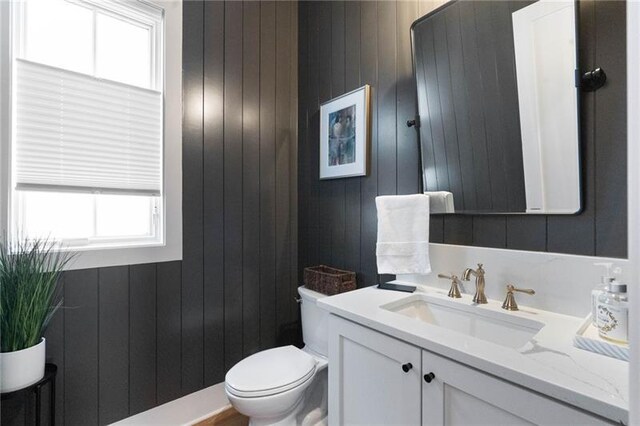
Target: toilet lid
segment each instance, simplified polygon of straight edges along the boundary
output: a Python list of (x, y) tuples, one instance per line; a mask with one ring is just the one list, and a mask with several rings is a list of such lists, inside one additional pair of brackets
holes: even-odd
[(315, 373), (316, 363), (312, 356), (293, 346), (285, 346), (259, 352), (244, 359), (230, 369), (225, 378), (226, 386), (229, 391), (239, 396), (253, 397), (271, 395), (291, 389), (308, 380)]

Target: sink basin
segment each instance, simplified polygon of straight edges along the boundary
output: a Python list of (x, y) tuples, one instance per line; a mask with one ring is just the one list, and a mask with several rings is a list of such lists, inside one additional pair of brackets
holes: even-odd
[(465, 302), (444, 300), (439, 298), (421, 294), (417, 294), (382, 306), (381, 308), (416, 320), (460, 333), (479, 339), (510, 348), (520, 348), (528, 342), (544, 327), (543, 323), (509, 314), (489, 310), (479, 306), (465, 304)]

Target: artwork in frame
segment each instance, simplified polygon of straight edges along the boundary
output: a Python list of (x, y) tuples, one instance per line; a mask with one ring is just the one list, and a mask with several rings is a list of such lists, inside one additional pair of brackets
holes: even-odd
[(367, 85), (333, 99), (321, 105), (320, 110), (320, 179), (331, 179), (367, 175), (369, 163), (370, 115), (370, 86)]

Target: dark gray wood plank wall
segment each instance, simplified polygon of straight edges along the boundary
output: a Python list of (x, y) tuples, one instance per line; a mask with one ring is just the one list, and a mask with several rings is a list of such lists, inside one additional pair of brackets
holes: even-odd
[[(409, 29), (412, 22), (442, 3), (423, 1), (373, 2), (301, 2), (299, 9), (299, 156), (299, 277), (304, 267), (324, 262), (358, 272), (358, 286), (376, 284), (375, 253), (376, 217), (374, 199), (376, 195), (417, 193), (420, 181), (417, 142), (414, 130), (405, 128), (405, 121), (415, 114), (416, 97), (411, 68)], [(583, 93), (581, 101), (581, 135), (584, 147), (584, 212), (574, 216), (435, 216), (431, 218), (431, 242), (625, 258), (627, 254), (626, 179), (626, 118), (625, 3), (620, 1), (603, 2), (581, 1), (580, 6), (580, 66), (585, 71), (599, 66), (607, 70), (609, 78), (606, 86), (594, 93)], [(318, 148), (319, 102), (366, 84), (372, 85), (372, 168), (370, 176), (320, 182), (318, 178)], [(448, 43), (487, 43), (459, 28), (459, 17), (447, 16), (437, 24), (445, 27)], [(475, 123), (483, 117), (468, 117), (468, 124), (457, 135), (461, 151), (477, 150), (471, 136)], [(481, 72), (477, 57), (461, 54), (449, 58), (453, 73), (467, 66)], [(483, 103), (482, 94), (460, 92), (442, 80), (448, 97)], [(481, 168), (466, 167), (461, 163), (463, 188), (465, 179), (490, 179)], [(452, 133), (451, 126), (446, 123), (443, 129), (422, 128), (439, 139)], [(515, 129), (494, 122), (492, 130), (506, 139)], [(433, 92), (429, 101), (441, 108), (453, 108)], [(495, 14), (510, 13), (505, 7), (519, 7), (515, 2), (495, 5)], [(443, 55), (441, 39), (432, 37), (431, 44), (435, 55)], [(455, 101), (456, 116), (469, 116), (463, 102)], [(463, 2), (459, 13), (473, 13), (473, 2)], [(472, 203), (478, 198), (490, 199), (490, 194), (467, 194)], [(423, 153), (426, 157), (446, 154), (439, 145), (436, 152)], [(478, 145), (478, 155), (486, 160), (487, 150)], [(492, 56), (504, 53), (495, 45)]]
[[(297, 140), (298, 4), (291, 2), (238, 2), (190, 1), (184, 3), (183, 77), (185, 102), (183, 136), (183, 261), (71, 271), (63, 275), (65, 304), (47, 330), (47, 358), (58, 365), (56, 409), (57, 424), (80, 425), (107, 424), (224, 380), (226, 370), (243, 357), (260, 350), (282, 344), (299, 344), (298, 307), (293, 298), (297, 284)], [(24, 424), (23, 416), (6, 424)], [(20, 415), (32, 415), (32, 408)]]
[[(156, 404), (162, 404), (182, 396), (181, 343), (182, 338), (181, 315), (181, 289), (182, 285), (181, 281), (183, 262), (175, 261), (156, 265), (156, 308), (158, 313), (156, 321), (156, 349), (155, 358), (157, 363), (156, 376), (157, 383), (156, 388)], [(145, 359), (154, 359), (154, 352), (146, 352)], [(212, 362), (217, 361), (212, 356)]]
[(203, 234), (204, 246), (203, 297), (206, 302), (204, 306), (204, 352), (206, 361), (204, 367), (204, 386), (214, 384), (225, 371), (224, 364), (224, 286), (222, 285), (224, 272), (224, 250), (220, 247), (224, 237), (225, 224), (224, 217), (224, 105), (220, 100), (224, 98), (224, 62), (219, 59), (223, 57), (225, 40), (224, 33), (225, 22), (224, 3), (208, 1), (204, 5), (204, 19), (206, 23), (204, 30), (204, 68), (203, 72), (204, 86), (204, 124), (203, 147), (204, 179), (203, 186), (209, 189), (203, 193), (204, 211)]
[[(99, 270), (85, 270), (66, 273), (64, 279), (64, 310), (57, 315), (63, 316), (64, 330), (63, 336), (64, 348), (63, 358), (64, 366), (64, 385), (63, 400), (64, 424), (73, 425), (98, 424), (99, 360), (98, 314), (99, 310), (98, 290), (99, 282)], [(52, 360), (58, 365), (58, 360)]]
[[(275, 184), (275, 169), (271, 166), (275, 160), (276, 131), (275, 126), (275, 98), (275, 85), (266, 83), (274, 81), (276, 73), (275, 61), (276, 53), (276, 2), (266, 2), (261, 5), (260, 27), (261, 35), (260, 53), (261, 63), (260, 110), (260, 179), (262, 183), (260, 197), (260, 256), (258, 260), (260, 264), (261, 289), (260, 296), (263, 304), (275, 304), (276, 290), (275, 263), (275, 202), (273, 195)], [(261, 310), (261, 321), (271, 326), (261, 328), (261, 341), (273, 345), (276, 341), (276, 312), (271, 310)]]
[[(157, 383), (156, 373), (158, 364), (156, 357), (151, 357), (147, 354), (156, 354), (157, 348), (156, 322), (158, 318), (158, 310), (156, 305), (157, 295), (156, 283), (157, 277), (157, 269), (155, 264), (133, 265), (129, 270), (129, 372), (129, 412), (136, 412), (144, 411), (156, 405), (157, 399), (156, 393)], [(166, 312), (160, 312), (162, 316)]]
[(184, 3), (183, 58), (183, 98), (189, 100), (184, 103), (183, 120), (183, 184), (183, 206), (190, 206), (183, 209), (183, 258), (181, 300), (182, 330), (181, 349), (182, 387), (187, 393), (201, 387), (203, 383), (203, 347), (204, 343), (203, 312), (203, 198), (204, 194), (203, 181), (204, 166), (203, 161), (203, 146), (204, 122), (203, 118), (204, 94), (203, 80), (204, 48), (204, 9), (202, 3), (189, 1)]
[(123, 266), (99, 269), (98, 294), (98, 367), (98, 392), (99, 424), (109, 424), (127, 416), (129, 412), (129, 379), (130, 351), (129, 326), (130, 322), (129, 313), (129, 266)]

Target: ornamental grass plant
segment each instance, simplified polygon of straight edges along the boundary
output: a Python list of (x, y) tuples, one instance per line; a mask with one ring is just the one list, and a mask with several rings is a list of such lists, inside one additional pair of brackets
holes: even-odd
[(48, 239), (21, 239), (14, 243), (0, 242), (0, 351), (4, 353), (26, 349), (40, 343), (48, 324), (55, 313), (63, 304), (60, 277), (64, 268), (74, 256), (68, 252), (59, 250), (56, 243)]

